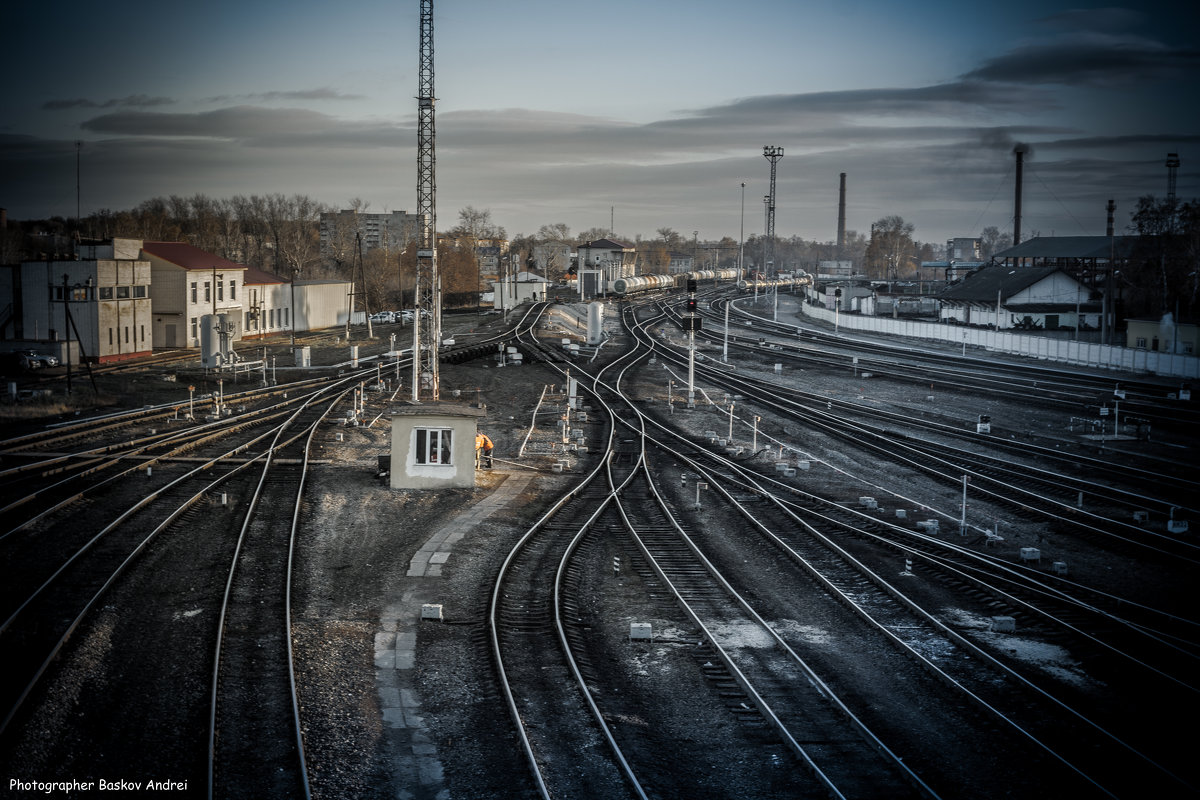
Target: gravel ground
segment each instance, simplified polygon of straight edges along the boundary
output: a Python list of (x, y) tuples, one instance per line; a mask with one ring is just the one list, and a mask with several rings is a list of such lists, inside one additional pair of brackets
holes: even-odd
[[(492, 678), (483, 622), (489, 588), (501, 557), (572, 477), (548, 473), (549, 459), (522, 459), (541, 470), (520, 503), (493, 517), (448, 564), (437, 591), (449, 624), (425, 624), (418, 629), (415, 672), (425, 726), (443, 769), (440, 783), (407, 782), (396, 768), (397, 752), (380, 727), (381, 713), (371, 663), (374, 624), (391, 599), (404, 592), (409, 558), (433, 529), (464, 505), (479, 501), (496, 485), (501, 473), (481, 473), (477, 489), (427, 493), (389, 490), (371, 478), (376, 456), (387, 451), (385, 430), (347, 430), (344, 442), (325, 445), (330, 464), (314, 472), (310, 533), (305, 545), (297, 642), (308, 711), (315, 791), (319, 797), (453, 797), (532, 796), (532, 786)], [(673, 607), (649, 602), (632, 568), (615, 581), (604, 567), (618, 551), (629, 566), (638, 559), (635, 550), (610, 543), (589, 549), (597, 566), (590, 610), (607, 643), (594, 657), (606, 667), (607, 683), (623, 687), (614, 725), (640, 753), (676, 753), (682, 744), (696, 765), (678, 797), (728, 796), (732, 786), (743, 796), (798, 796), (805, 792), (776, 744), (723, 707), (696, 660), (692, 632)], [(986, 398), (954, 396), (942, 389), (932, 405), (924, 389), (847, 376), (804, 374), (806, 388), (972, 427), (977, 413), (991, 413), (998, 429), (1011, 425), (1014, 435), (1087, 449), (1066, 432), (1066, 414)], [(482, 360), (443, 369), (443, 390), (488, 405), (488, 416), (480, 425), (495, 440), (499, 462), (513, 460), (545, 385), (555, 382), (555, 375), (535, 365), (503, 370)], [(957, 515), (959, 494), (913, 478), (880, 480), (875, 463), (768, 420), (760, 420), (760, 437), (773, 436), (802, 450), (811, 446), (814, 468), (801, 476), (806, 489), (852, 503), (862, 494), (883, 494), (878, 483), (902, 492), (909, 501)], [(1054, 541), (1046, 556), (1067, 559), (1081, 579), (1112, 576), (1110, 556), (1067, 541)], [(1078, 679), (1069, 654), (1032, 643), (1003, 642), (1006, 647), (1051, 673)], [(1113, 590), (1156, 602), (1184, 575), (1172, 576), (1152, 587), (1128, 572), (1109, 584)], [(729, 425), (723, 412), (677, 409), (668, 419), (696, 433)], [(652, 622), (661, 636), (655, 644), (613, 649), (633, 619)], [(999, 756), (981, 758), (990, 787), (987, 796), (1031, 796), (1015, 784), (1001, 790), (995, 782), (1010, 766)], [(648, 366), (641, 388), (647, 408), (666, 412), (665, 382)], [(1003, 530), (1015, 563), (1018, 547), (1036, 544), (1043, 532), (1015, 520)], [(973, 776), (964, 767), (940, 777), (951, 786), (969, 784)], [(633, 711), (651, 704), (661, 709), (651, 725)], [(745, 426), (737, 438), (750, 438)]]
[[(327, 428), (310, 478), (293, 600), (297, 674), (314, 795), (320, 798), (432, 798), (533, 797), (533, 786), (493, 681), (483, 618), (493, 577), (504, 554), (551, 502), (589, 465), (586, 455), (571, 462), (566, 473), (552, 472), (555, 408), (551, 399), (523, 458), (516, 458), (546, 386), (560, 380), (544, 366), (500, 367), (482, 359), (442, 369), (442, 396), (487, 404), (487, 415), (480, 425), (496, 443), (497, 470), (479, 473), (476, 488), (426, 492), (393, 490), (375, 476), (377, 459), (389, 450), (386, 416), (369, 427)], [(648, 600), (631, 546), (615, 541), (594, 543), (585, 552), (593, 564), (586, 608), (598, 639), (593, 661), (604, 666), (608, 685), (622, 688), (620, 699), (611, 696), (615, 727), (645, 755), (657, 752), (666, 771), (681, 757), (696, 765), (673, 797), (803, 796), (807, 790), (776, 743), (721, 702), (691, 630), (672, 605)], [(121, 683), (121, 668), (110, 647), (115, 617), (102, 610), (75, 642), (77, 656), (61, 666), (54, 700), (38, 725), (53, 749), (8, 751), (3, 778), (31, 764), (63, 775), (95, 773), (95, 749), (128, 749), (112, 738), (108, 743), (83, 742), (72, 718), (85, 701), (136, 726), (139, 717), (119, 708), (138, 691)], [(843, 375), (786, 374), (813, 390), (972, 426), (977, 413), (990, 413), (997, 428), (1011, 428), (1013, 435), (1084, 449), (1090, 446), (1066, 432), (1069, 414), (987, 398), (955, 397), (941, 389), (931, 405), (924, 389)], [(421, 729), (410, 743), (439, 765), (436, 773), (413, 777), (385, 717), (376, 648), (384, 619), (432, 584), (447, 621), (418, 625), (412, 681), (420, 704)], [(1044, 560), (1066, 559), (1075, 578), (1145, 602), (1185, 609), (1193, 575), (1134, 564), (1116, 568), (1112, 555), (1053, 535), (1043, 546)], [(875, 463), (766, 418), (758, 430), (812, 456), (814, 468), (796, 478), (806, 489), (850, 502), (864, 493), (883, 497)], [(439, 580), (408, 578), (409, 561), (428, 536), (458, 512), (488, 497), (509, 475), (532, 467), (533, 477), (523, 494), (457, 545)], [(177, 710), (180, 729), (154, 729), (163, 746), (131, 760), (129, 753), (99, 764), (175, 764), (191, 775), (191, 717)], [(1087, 682), (1065, 653), (1015, 637), (1002, 645), (1062, 680)], [(957, 515), (959, 494), (905, 478), (898, 489), (914, 502)], [(694, 432), (727, 427), (729, 418), (719, 411), (678, 409), (666, 418)], [(666, 413), (666, 383), (658, 366), (646, 369), (640, 389), (647, 408)], [(1019, 546), (1036, 546), (1045, 532), (1015, 521), (1001, 529), (1015, 562)], [(202, 622), (187, 614), (195, 605), (185, 593), (155, 601), (182, 628)], [(654, 644), (628, 644), (628, 621), (651, 621), (657, 634)], [(1122, 445), (1163, 460), (1179, 456), (1178, 442)], [(172, 704), (203, 707), (201, 700), (166, 695), (145, 706), (149, 716)], [(664, 696), (668, 700), (656, 720), (641, 719), (637, 710)], [(372, 394), (366, 418), (387, 412), (389, 398)], [(616, 553), (630, 566), (615, 579), (605, 567)], [(964, 625), (979, 621), (964, 608)], [(1009, 765), (996, 758), (996, 775)]]

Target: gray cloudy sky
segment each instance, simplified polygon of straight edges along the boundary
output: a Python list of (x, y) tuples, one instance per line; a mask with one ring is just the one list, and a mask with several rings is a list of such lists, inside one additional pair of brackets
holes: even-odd
[[(1166, 153), (1180, 154), (1179, 196), (1200, 197), (1200, 25), (1178, 2), (1121, 7), (1014, 2), (988, 7), (935, 0), (914, 3), (669, 0), (578, 5), (538, 0), (498, 4), (481, 0), (440, 0), (435, 6), (438, 227), (450, 227), (466, 205), (487, 210), (512, 235), (561, 221), (576, 231), (615, 223), (616, 234), (632, 238), (667, 227), (708, 239), (761, 231), (769, 173), (763, 145), (784, 147), (778, 171), (777, 234), (829, 241), (836, 236), (838, 173), (848, 173), (848, 227), (865, 232), (882, 215), (900, 214), (925, 242), (978, 234), (984, 226), (1012, 230), (1014, 143), (1028, 142), (1023, 233), (1103, 234), (1105, 202), (1117, 200), (1119, 228), (1141, 194), (1166, 195)], [(0, 103), (0, 203), (14, 219), (76, 214), (76, 141), (81, 141), (81, 211), (127, 208), (158, 195), (305, 194), (337, 207), (362, 197), (374, 212), (414, 208), (416, 173), (415, 101), (419, 2), (220, 1), (188, 8), (118, 0), (105, 6), (29, 4), (3, 12), (10, 80)]]

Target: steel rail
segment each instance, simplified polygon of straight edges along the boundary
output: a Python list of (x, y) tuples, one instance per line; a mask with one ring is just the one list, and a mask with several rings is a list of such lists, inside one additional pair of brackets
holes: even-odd
[[(234, 550), (217, 621), (217, 635), (213, 658), (208, 745), (208, 798), (213, 798), (215, 789), (217, 720), (222, 654), (234, 583), (251, 522), (258, 510), (264, 487), (277, 452), (302, 438), (306, 441), (303, 465), (307, 471), (307, 451), (316, 428), (353, 387), (344, 387), (316, 417), (293, 436), (284, 439), (284, 431), (321, 397), (312, 396), (274, 431), (274, 439), (270, 447), (264, 452), (263, 465), (253, 494), (248, 502), (241, 529)], [(285, 628), (287, 635), (288, 672), (295, 734), (302, 787), (305, 799), (311, 796), (304, 754), (293, 668), (291, 661), (290, 613), (285, 613)], [(289, 576), (285, 586), (290, 587), (291, 556), (304, 481), (302, 476), (296, 491), (289, 537), (289, 553), (286, 566)], [(290, 604), (290, 591), (285, 590), (285, 602)]]
[[(1064, 710), (1175, 781), (1187, 785), (1184, 781), (1168, 769), (1103, 727), (1097, 724), (1035, 685), (947, 627), (931, 615), (926, 613), (865, 566), (860, 565), (865, 574), (871, 575), (872, 582), (881, 587), (886, 587), (886, 591), (924, 617), (941, 630), (982, 659), (1007, 673)], [(829, 547), (843, 554), (846, 559), (859, 563), (835, 543), (822, 535), (784, 506), (774, 493), (759, 486), (745, 468), (715, 454), (704, 454), (739, 475), (755, 493), (778, 505), (798, 523), (823, 539)], [(1081, 776), (1107, 793), (1108, 791), (1095, 782), (1092, 778), (1023, 728), (947, 675), (946, 679), (993, 712), (1001, 715), (1008, 723), (1045, 749)], [(698, 474), (709, 478), (710, 486), (714, 486), (731, 502), (735, 503), (743, 515), (765, 533), (770, 533), (749, 512), (742, 507), (711, 473), (683, 454), (676, 455), (688, 462)], [(816, 577), (824, 583), (828, 583), (823, 576), (776, 536), (771, 534), (776, 543), (801, 563)], [(660, 424), (656, 426), (671, 436), (685, 442), (689, 447), (694, 446), (677, 433)], [(914, 651), (914, 655), (925, 661), (924, 657)], [(899, 643), (904, 644), (898, 637), (891, 636)], [(862, 615), (869, 618), (869, 613), (863, 610)], [(936, 665), (929, 665), (944, 674)], [(846, 602), (855, 605), (847, 596)], [(1020, 603), (1016, 598), (1010, 598), (1015, 602)]]

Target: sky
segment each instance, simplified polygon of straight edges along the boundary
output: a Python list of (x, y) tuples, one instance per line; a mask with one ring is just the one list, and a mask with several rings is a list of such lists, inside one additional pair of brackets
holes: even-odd
[[(611, 226), (617, 236), (654, 238), (662, 227), (707, 240), (763, 233), (771, 168), (763, 146), (784, 148), (777, 165), (775, 234), (825, 242), (837, 240), (839, 173), (847, 173), (847, 229), (865, 232), (883, 216), (900, 215), (926, 243), (1013, 229), (1015, 144), (1026, 144), (1021, 235), (1104, 235), (1107, 200), (1116, 200), (1118, 233), (1125, 230), (1138, 197), (1167, 195), (1167, 153), (1178, 153), (1177, 196), (1200, 198), (1200, 13), (1193, 4), (1155, 0), (1129, 7), (1020, 0), (990, 4), (921, 0), (903, 4), (873, 0), (608, 0), (604, 4), (540, 0), (434, 0), (437, 228), (450, 229), (466, 206), (485, 211), (512, 237), (563, 222), (574, 233)], [(415, 211), (419, 1), (218, 0), (188, 4), (115, 0), (108, 3), (9, 3), (0, 14), (6, 85), (0, 96), (0, 205), (15, 220), (129, 209), (152, 197), (300, 194), (342, 209), (358, 198), (373, 212)]]

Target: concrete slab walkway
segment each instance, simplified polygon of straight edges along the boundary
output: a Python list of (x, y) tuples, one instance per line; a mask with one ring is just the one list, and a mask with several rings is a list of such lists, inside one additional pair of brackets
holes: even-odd
[(381, 616), (381, 629), (375, 634), (375, 655), (376, 675), (386, 735), (390, 738), (394, 755), (393, 774), (398, 800), (449, 800), (449, 790), (444, 787), (443, 768), (432, 739), (425, 730), (413, 674), (417, 631), (423, 604), (438, 603), (438, 585), (428, 579), (440, 577), (456, 543), (473, 531), (492, 514), (515, 500), (531, 481), (535, 473), (507, 473), (503, 482), (485, 498), (450, 520), (426, 540), (413, 556), (406, 577)]

